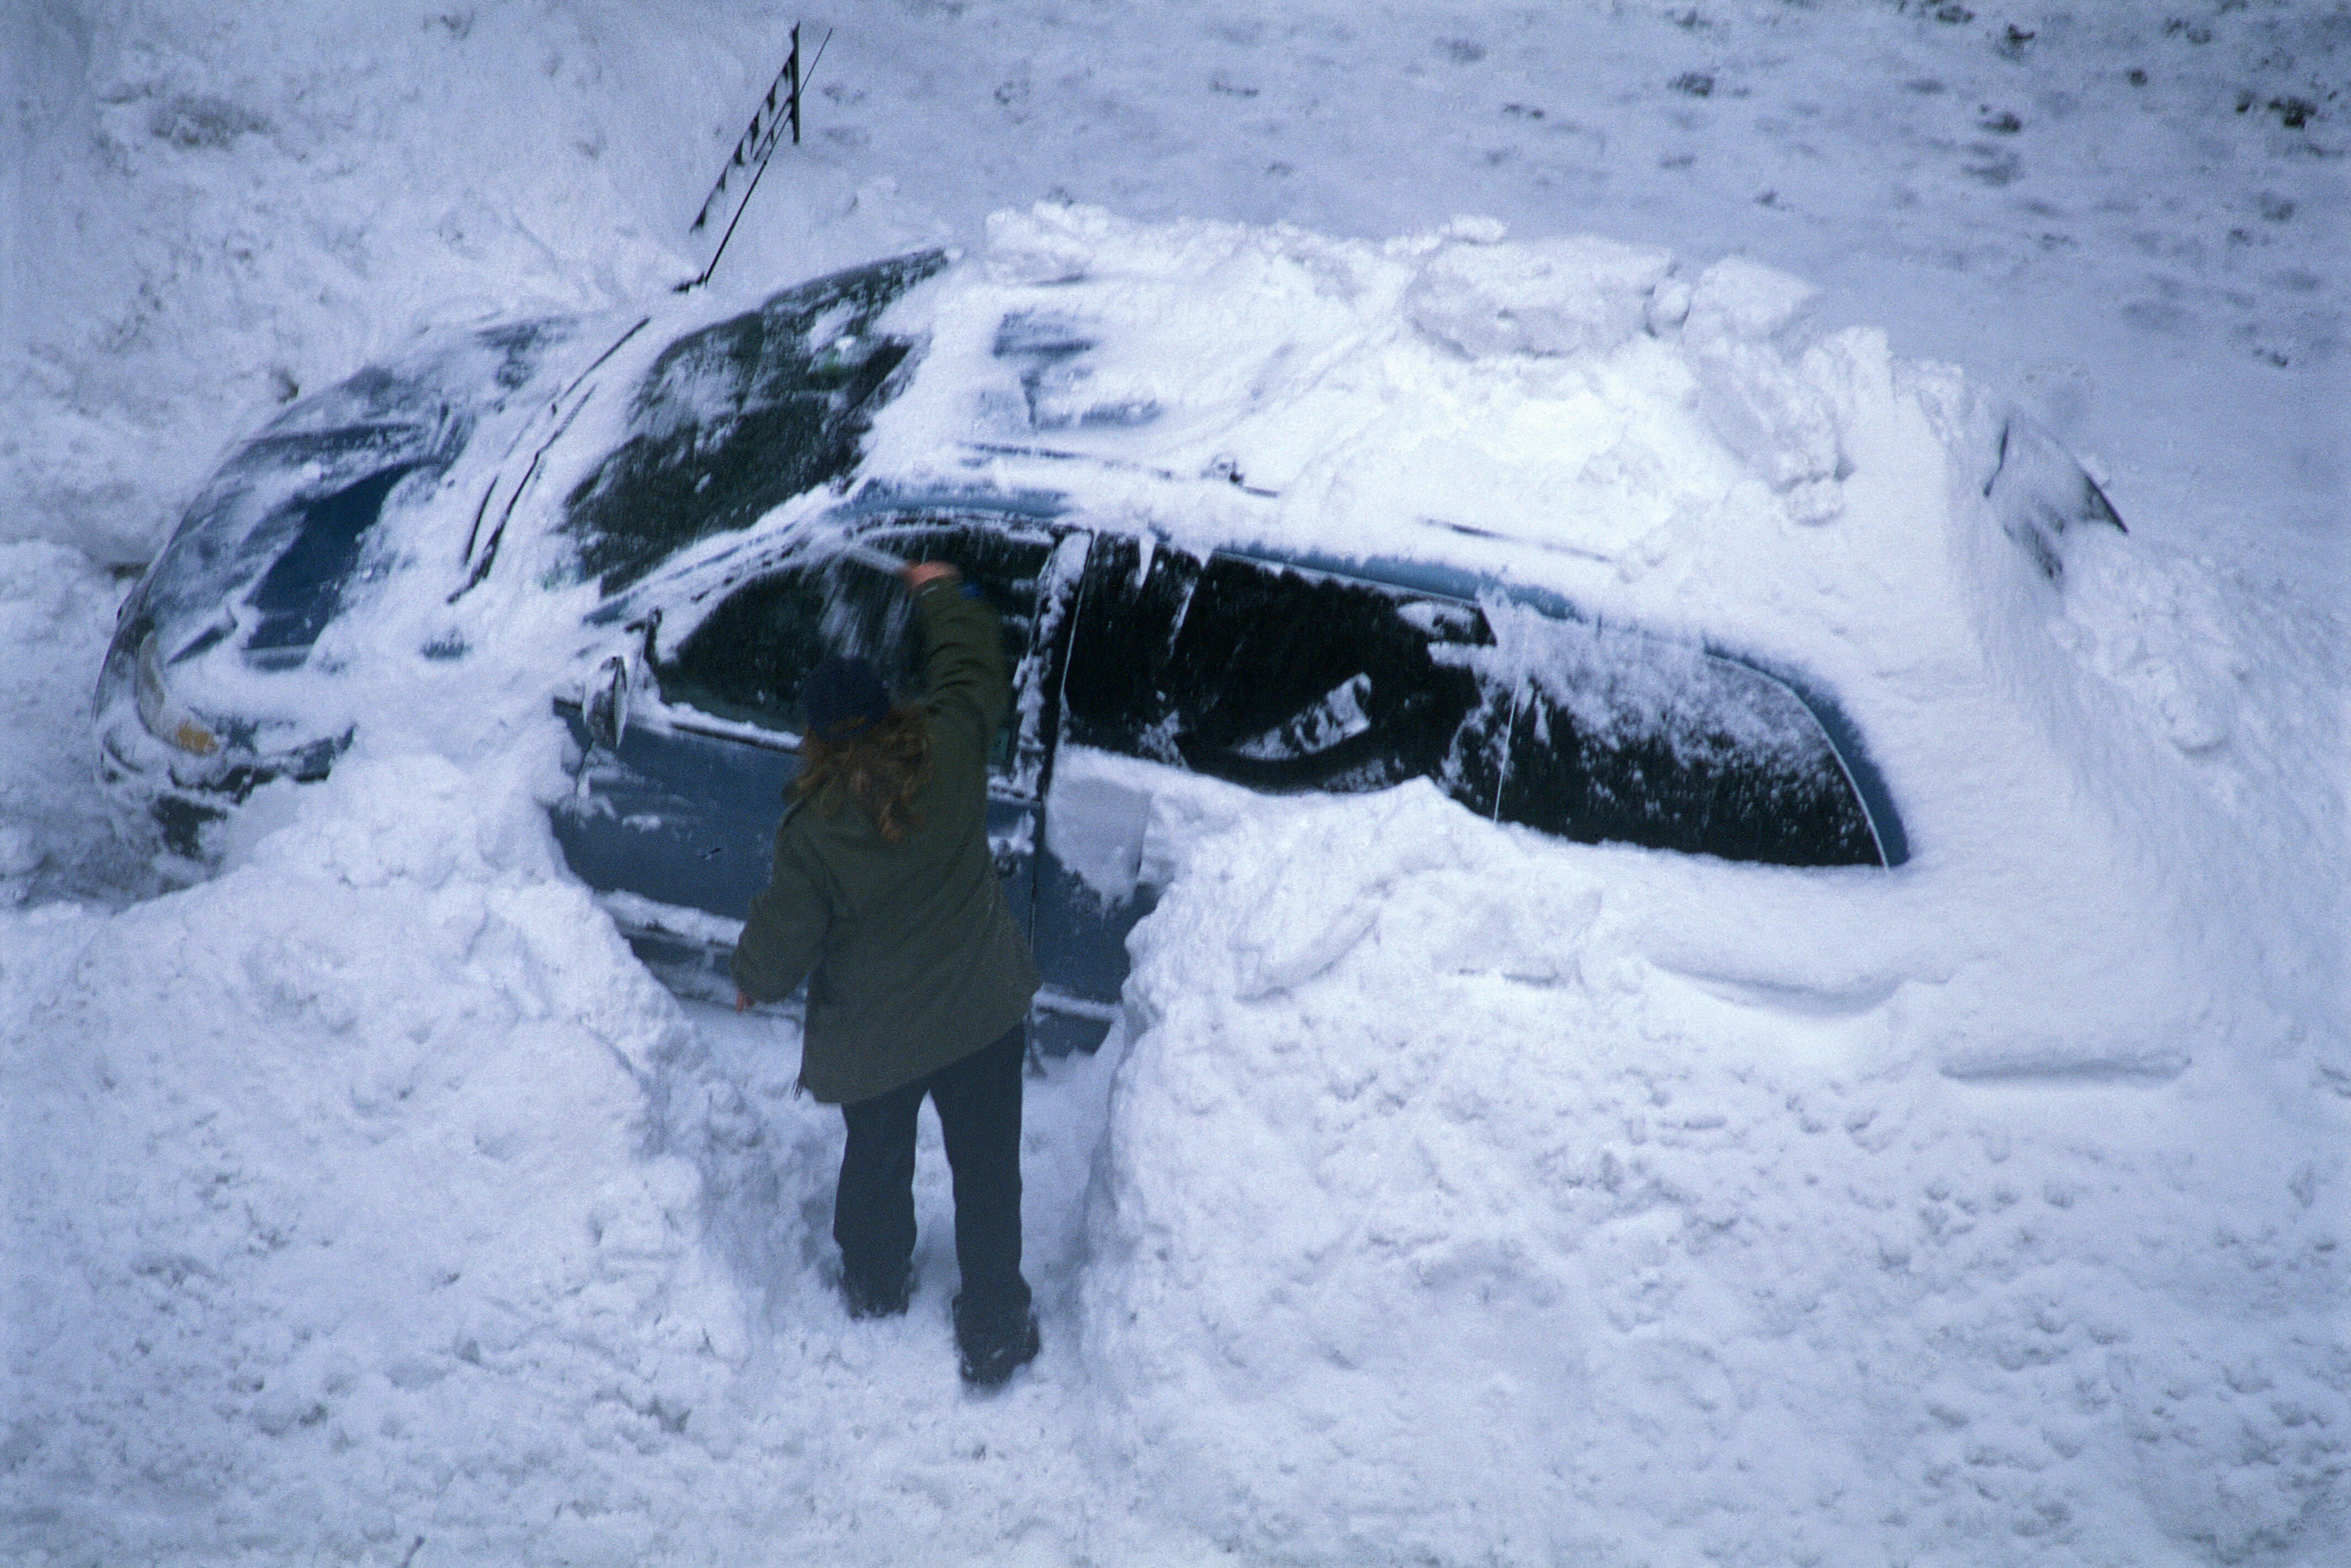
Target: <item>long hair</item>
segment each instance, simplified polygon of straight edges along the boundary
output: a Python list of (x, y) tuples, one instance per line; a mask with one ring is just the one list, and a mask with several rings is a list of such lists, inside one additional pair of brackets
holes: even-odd
[(823, 815), (835, 815), (844, 802), (853, 802), (872, 819), (883, 841), (894, 844), (922, 824), (912, 801), (929, 778), (931, 759), (927, 711), (921, 704), (898, 703), (881, 720), (852, 737), (839, 742), (806, 737), (801, 745), (802, 770), (791, 786), (794, 797), (810, 802)]

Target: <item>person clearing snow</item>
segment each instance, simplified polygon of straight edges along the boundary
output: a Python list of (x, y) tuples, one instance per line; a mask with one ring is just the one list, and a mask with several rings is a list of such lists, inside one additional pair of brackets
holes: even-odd
[(1040, 977), (998, 882), (986, 833), (987, 747), (1010, 700), (996, 615), (963, 591), (956, 567), (927, 561), (903, 569), (927, 632), (927, 702), (892, 704), (880, 674), (862, 659), (830, 659), (810, 673), (803, 767), (777, 832), (771, 882), (755, 900), (733, 963), (739, 1004), (779, 1000), (810, 981), (801, 1084), (821, 1102), (840, 1104), (848, 1127), (833, 1218), (844, 1299), (852, 1318), (904, 1313), (912, 1292), (917, 1114), (926, 1095), (937, 1107), (953, 1176), (960, 1287), (954, 1308), (962, 1377), (977, 1388), (998, 1386), (1040, 1348), (1029, 1288), (1020, 1272), (1020, 1140), (1024, 1019)]

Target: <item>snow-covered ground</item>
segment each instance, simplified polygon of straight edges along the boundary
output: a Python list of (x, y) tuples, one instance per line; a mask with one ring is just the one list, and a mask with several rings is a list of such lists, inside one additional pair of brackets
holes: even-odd
[[(26, 1563), (790, 1561), (2330, 1564), (2351, 1553), (2351, 1296), (2346, 1296), (2347, 527), (2351, 6), (2325, 0), (2123, 4), (1018, 5), (930, 0), (799, 15), (817, 66), (805, 145), (778, 153), (716, 281), (746, 292), (922, 242), (986, 246), (990, 213), (1075, 202), (1155, 224), (1202, 219), (1455, 247), (1593, 234), (1674, 252), (1688, 278), (1733, 252), (1821, 285), (1810, 377), (1855, 470), (1840, 516), (1774, 526), (1875, 593), (1821, 607), (1819, 645), (1871, 699), (1920, 857), (1896, 877), (1782, 872), (1559, 843), (1474, 822), (1428, 790), (1274, 806), (1205, 787), (1152, 818), (1173, 888), (1141, 930), (1121, 1035), (1030, 1086), (1028, 1212), (1047, 1351), (1000, 1398), (967, 1399), (951, 1369), (944, 1171), (925, 1150), (922, 1292), (905, 1321), (849, 1324), (821, 1275), (838, 1116), (793, 1097), (789, 1023), (684, 1004), (648, 981), (553, 852), (540, 811), (552, 727), (365, 745), (326, 784), (258, 799), (216, 877), (177, 891), (112, 833), (89, 772), (88, 695), (119, 597), (227, 441), (440, 320), (631, 300), (701, 269), (684, 229), (779, 56), (789, 11), (705, 4), (24, 4), (0, 11), (0, 618), (10, 742), (0, 750), (0, 1158), (6, 1168), (0, 1553)], [(2034, 598), (1964, 534), (1914, 375), (1854, 325), (2020, 403), (2086, 459), (2133, 531), (2084, 541), (2061, 598)], [(1619, 587), (1670, 610), (1708, 554), (1662, 527)], [(1132, 232), (1062, 210), (996, 225), (998, 249), (1057, 230)], [(1792, 628), (1802, 607), (1769, 578), (1753, 597)], [(1374, 472), (1442, 502), (1444, 476)]]

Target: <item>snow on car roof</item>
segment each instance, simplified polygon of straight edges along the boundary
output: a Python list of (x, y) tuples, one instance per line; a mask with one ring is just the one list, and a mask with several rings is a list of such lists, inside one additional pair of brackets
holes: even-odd
[[(1380, 244), (1232, 223), (1132, 223), (1097, 210), (1049, 205), (993, 221), (987, 250), (918, 300), (929, 340), (922, 375), (875, 422), (867, 472), (968, 480), (977, 452), (1019, 473), (1022, 452), (1091, 457), (1096, 467), (1060, 463), (1049, 480), (1113, 509), (1145, 511), (1154, 531), (1194, 549), (1239, 544), (1340, 557), (1438, 561), (1544, 586), (1594, 611), (1793, 656), (1838, 654), (1816, 610), (1824, 592), (1869, 608), (1840, 629), (1849, 639), (1904, 635), (1886, 623), (1952, 610), (1961, 589), (1947, 535), (1985, 525), (1962, 484), (1995, 449), (2000, 416), (1955, 370), (1896, 361), (1876, 332), (1812, 333), (1805, 285), (1737, 257), (1692, 275), (1665, 252), (1587, 237), (1513, 244), (1485, 223)], [(1263, 504), (1196, 493), (1171, 501), (1123, 473), (1233, 480)], [(1837, 662), (1856, 668), (1882, 661), (1884, 646)]]

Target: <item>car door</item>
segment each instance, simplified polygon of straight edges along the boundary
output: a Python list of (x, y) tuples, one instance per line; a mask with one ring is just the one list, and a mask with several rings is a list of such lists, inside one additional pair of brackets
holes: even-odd
[[(573, 870), (599, 892), (643, 959), (678, 990), (726, 992), (725, 963), (752, 898), (767, 882), (774, 828), (797, 764), (806, 675), (833, 653), (872, 658), (897, 701), (922, 696), (923, 647), (911, 600), (894, 576), (837, 556), (793, 563), (738, 583), (673, 648), (655, 644), (650, 663), (657, 689), (632, 703), (614, 745), (595, 745), (576, 703), (568, 713), (580, 754), (574, 794), (554, 811), (555, 833)], [(909, 559), (950, 561), (999, 612), (1015, 697), (989, 758), (988, 835), (1017, 919), (1029, 922), (1039, 805), (1050, 732), (1045, 701), (1060, 650), (1059, 630), (1085, 539), (1026, 520), (919, 517), (890, 521), (862, 538)]]
[(1138, 879), (1150, 794), (1097, 763), (1101, 756), (1165, 761), (1158, 737), (1165, 720), (1165, 666), (1200, 566), (1197, 558), (1133, 537), (1103, 532), (1094, 538), (1073, 603), (1069, 659), (1061, 686), (1053, 768), (1046, 795), (1033, 881), (1032, 948), (1044, 981), (1031, 1025), (1040, 1049), (1052, 1055), (1095, 1048), (1108, 1029), (1127, 969), (1124, 937), (1154, 905), (1154, 890)]

